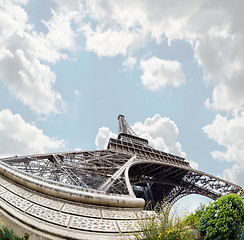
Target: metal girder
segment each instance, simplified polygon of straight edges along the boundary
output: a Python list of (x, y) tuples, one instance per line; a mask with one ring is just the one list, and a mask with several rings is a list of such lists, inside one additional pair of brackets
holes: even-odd
[[(22, 171), (45, 178), (56, 181), (62, 182), (68, 184), (81, 186), (86, 188), (99, 189), (100, 186), (126, 163), (132, 156), (107, 150), (103, 150), (101, 151), (75, 152), (34, 155), (4, 159), (4, 162)], [(124, 194), (128, 192), (125, 185), (123, 177), (119, 176), (112, 185), (113, 191), (117, 193), (122, 193)], [(112, 190), (107, 189), (108, 192)]]
[(131, 155), (109, 150), (103, 150), (101, 151), (77, 152), (46, 154), (42, 155), (35, 155), (5, 159), (5, 162), (22, 171), (45, 178), (73, 185), (76, 185), (97, 190), (102, 190), (109, 193), (122, 194), (128, 194), (128, 183), (126, 183), (124, 173), (127, 168), (129, 172), (129, 182), (134, 186), (133, 188), (137, 196), (146, 198), (147, 193), (150, 199), (156, 202), (161, 201), (166, 201), (172, 204), (180, 198), (186, 195), (194, 193), (203, 195), (215, 199), (220, 196), (232, 192), (237, 192), (242, 188), (227, 181), (199, 171), (185, 165), (174, 164), (156, 159), (144, 158), (139, 156), (136, 158)]
[(85, 183), (83, 182), (82, 182), (80, 178), (69, 168), (70, 167), (66, 165), (62, 158), (64, 157), (61, 156), (60, 158), (58, 155), (54, 154), (52, 154), (53, 159), (52, 159), (57, 167), (58, 168), (62, 168), (62, 169), (69, 178), (73, 181), (74, 185), (78, 185), (79, 186), (83, 184)]
[[(153, 192), (153, 196), (156, 201), (162, 201), (167, 202), (171, 205), (180, 198), (186, 195), (195, 193), (206, 196), (212, 199), (216, 199), (222, 195), (239, 191), (241, 187), (229, 182), (224, 180), (191, 168), (182, 167), (170, 164), (165, 164), (159, 161), (151, 161), (143, 159), (139, 159), (130, 169), (130, 176), (131, 184), (147, 188), (146, 184), (151, 183), (150, 187)], [(141, 192), (137, 193), (137, 195), (140, 196)], [(145, 200), (148, 196), (144, 196)]]
[(137, 156), (134, 156), (132, 157), (122, 166), (109, 178), (101, 185), (103, 186), (100, 186), (99, 190), (107, 191), (114, 183), (115, 181), (119, 179), (127, 167), (129, 167), (129, 165), (133, 162), (136, 157)]

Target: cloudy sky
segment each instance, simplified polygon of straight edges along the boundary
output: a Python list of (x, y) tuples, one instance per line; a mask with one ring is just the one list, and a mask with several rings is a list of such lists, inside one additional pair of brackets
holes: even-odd
[(109, 137), (117, 134), (117, 116), (122, 113), (138, 135), (148, 139), (151, 145), (158, 149), (185, 157), (194, 167), (212, 174), (217, 175), (243, 186), (244, 180), (244, 23), (244, 0), (136, 0), (132, 1), (100, 0), (96, 1), (62, 0), (0, 0), (0, 157), (6, 156), (72, 150), (92, 150), (104, 148)]

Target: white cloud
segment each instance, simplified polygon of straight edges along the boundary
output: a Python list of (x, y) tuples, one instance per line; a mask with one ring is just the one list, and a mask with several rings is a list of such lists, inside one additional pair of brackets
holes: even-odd
[(0, 61), (3, 59), (9, 58), (13, 58), (14, 57), (12, 53), (10, 53), (12, 52), (7, 49), (3, 47), (1, 48), (0, 49)]
[(74, 89), (74, 95), (77, 97), (81, 95), (80, 91), (76, 89), (75, 91)]
[(42, 130), (37, 128), (35, 125), (25, 122), (22, 117), (18, 114), (14, 114), (8, 109), (0, 111), (0, 149), (1, 157), (16, 155), (22, 155), (38, 153), (43, 153), (51, 151), (55, 151), (65, 148), (66, 142), (62, 139), (51, 138), (44, 134)]
[(124, 67), (124, 71), (128, 70), (132, 70), (136, 64), (137, 63), (137, 59), (135, 57), (129, 56), (128, 58), (123, 61), (122, 66)]
[(195, 51), (195, 55), (198, 62), (200, 66), (202, 66), (204, 74), (204, 77), (207, 82), (212, 81), (214, 82), (214, 88), (212, 98), (207, 99), (206, 103), (207, 107), (212, 107), (216, 109), (223, 110), (232, 110), (241, 107), (244, 103), (244, 95), (242, 90), (244, 89), (244, 83), (243, 79), (244, 75), (244, 67), (243, 63), (244, 59), (244, 54), (239, 52), (240, 50), (242, 53), (242, 47), (239, 42), (244, 40), (244, 36), (242, 32), (241, 36), (239, 33), (231, 34), (226, 30), (228, 36), (220, 36), (216, 37), (208, 36), (201, 40), (196, 44)]
[[(182, 1), (163, 1), (157, 0), (153, 2), (136, 0), (132, 1), (127, 0), (123, 1), (104, 0), (105, 1), (93, 1), (87, 0), (87, 15), (97, 23), (93, 35), (85, 35), (89, 43), (92, 36), (99, 36), (103, 33), (114, 33), (114, 29), (120, 29), (120, 35), (123, 36), (126, 34), (133, 40), (133, 44), (137, 40), (133, 47), (136, 48), (135, 49), (144, 45), (146, 41), (154, 40), (159, 44), (165, 36), (167, 37), (169, 42), (175, 39), (182, 39), (186, 38), (188, 40), (196, 39), (200, 35), (196, 32), (198, 29), (188, 25), (193, 23), (190, 21), (192, 16), (199, 15), (199, 10), (201, 14), (202, 12), (201, 6), (203, 1), (196, 1), (190, 0), (187, 5)], [(119, 50), (118, 54), (124, 54), (132, 47), (127, 44), (123, 44), (123, 48), (118, 44), (117, 49), (123, 49), (123, 53)], [(95, 48), (89, 48), (90, 51), (99, 52), (98, 48), (104, 49), (104, 45), (100, 43), (95, 47), (95, 42), (91, 45)], [(120, 43), (117, 38), (111, 36), (110, 41), (111, 46), (116, 46), (116, 43)], [(113, 50), (114, 54), (117, 50)], [(205, 22), (207, 19), (203, 18)]]
[(82, 148), (74, 148), (73, 151), (82, 151)]
[(52, 88), (56, 79), (55, 74), (46, 63), (54, 63), (62, 58), (67, 58), (67, 54), (60, 52), (65, 49), (72, 50), (76, 47), (74, 40), (75, 35), (71, 28), (72, 20), (78, 16), (76, 11), (71, 12), (62, 10), (52, 11), (52, 18), (45, 22), (48, 29), (47, 34), (39, 33), (36, 32), (34, 26), (28, 23), (28, 15), (22, 6), (28, 1), (4, 1), (0, 3), (0, 47), (0, 78), (8, 88), (13, 95), (25, 105), (29, 107), (34, 112), (39, 115), (44, 119), (52, 113), (56, 114), (64, 110), (64, 103), (60, 94)]
[(111, 132), (107, 127), (103, 127), (99, 128), (97, 136), (96, 135), (95, 143), (97, 147), (97, 149), (106, 149), (107, 147), (108, 142), (109, 138), (116, 138), (117, 136), (116, 134)]
[[(99, 56), (113, 56), (120, 55), (129, 56), (148, 41), (154, 40), (159, 44), (163, 39), (167, 39), (169, 43), (176, 38), (187, 41), (194, 47), (196, 61), (203, 68), (204, 80), (214, 82), (214, 93), (206, 101), (206, 105), (217, 109), (226, 110), (241, 107), (244, 103), (244, 96), (241, 90), (244, 88), (243, 78), (244, 74), (244, 53), (243, 49), (244, 31), (242, 25), (243, 15), (240, 10), (244, 3), (238, 0), (236, 5), (224, 0), (222, 3), (203, 0), (197, 1), (189, 0), (186, 5), (184, 1), (175, 0), (171, 2), (156, 0), (152, 6), (151, 1), (142, 1), (138, 0), (132, 1), (114, 1), (110, 0), (98, 1), (89, 1), (83, 2), (74, 0), (70, 1), (56, 1), (57, 7), (50, 19), (44, 22), (48, 30), (48, 34), (36, 33), (33, 26), (28, 23), (28, 16), (21, 4), (26, 4), (27, 1), (13, 1), (3, 1), (0, 5), (0, 44), (12, 53), (7, 44), (13, 34), (23, 36), (24, 32), (28, 37), (28, 45), (18, 46), (26, 55), (32, 53), (33, 59), (54, 63), (63, 58), (68, 58), (67, 53), (61, 51), (66, 49), (73, 50), (80, 48), (74, 40), (78, 34), (82, 33), (86, 40), (86, 50), (95, 52)], [(153, 60), (161, 66), (159, 71), (147, 66), (148, 71), (144, 73), (141, 79), (144, 85), (152, 91), (169, 84), (177, 86), (186, 81), (178, 62), (170, 64), (172, 68), (166, 69), (165, 63)], [(135, 63), (134, 59), (129, 57), (122, 65), (132, 67)], [(141, 60), (142, 65), (150, 60)], [(173, 76), (174, 80), (169, 82), (168, 78)], [(53, 111), (57, 111), (57, 107), (52, 106)], [(173, 74), (175, 71), (182, 77)]]
[(119, 26), (133, 33), (134, 29), (141, 29), (144, 36), (150, 36), (158, 42), (162, 39), (163, 34), (173, 39), (176, 38), (182, 38), (186, 31), (179, 31), (185, 29), (184, 25), (185, 25), (189, 17), (196, 12), (201, 4), (195, 1), (188, 1), (188, 5), (180, 1), (162, 1), (158, 0), (153, 2), (153, 4), (149, 1), (142, 1), (138, 0), (132, 1), (127, 0), (122, 1), (104, 0), (106, 1), (87, 1), (89, 16), (99, 22), (100, 26)]
[(244, 158), (243, 160), (244, 152), (244, 112), (240, 113), (242, 114), (238, 114), (229, 119), (220, 115), (217, 115), (214, 121), (203, 128), (203, 131), (207, 134), (209, 138), (214, 140), (221, 146), (225, 147), (227, 151), (216, 151), (212, 152), (212, 156), (214, 159), (218, 159), (222, 161), (233, 162), (235, 163), (232, 168), (224, 171), (224, 177), (228, 178), (229, 180), (233, 180), (237, 183), (242, 184), (240, 180), (244, 178), (242, 176), (244, 172)]
[(148, 140), (150, 145), (155, 148), (169, 153), (175, 154), (179, 156), (185, 157), (185, 153), (182, 150), (181, 145), (177, 140), (179, 132), (179, 131), (176, 125), (173, 121), (168, 118), (164, 117), (162, 117), (158, 114), (156, 114), (151, 118), (147, 118), (144, 123), (140, 122), (136, 122), (132, 127), (134, 131), (135, 131), (137, 135)]
[[(242, 89), (244, 89), (244, 83), (243, 79), (244, 75), (244, 30), (242, 23), (244, 20), (244, 16), (241, 10), (244, 6), (244, 2), (240, 0), (236, 0), (235, 3), (228, 1), (218, 1), (200, 0), (198, 1), (190, 0), (186, 2), (178, 0), (168, 1), (157, 0), (153, 2), (136, 0), (132, 1), (127, 0), (123, 1), (104, 0), (95, 2), (90, 0), (87, 3), (87, 14), (95, 23), (93, 26), (94, 31), (89, 27), (85, 35), (87, 42), (87, 50), (92, 51), (101, 56), (114, 56), (120, 54), (127, 55), (136, 38), (138, 47), (142, 46), (148, 41), (155, 40), (159, 45), (164, 38), (170, 43), (176, 39), (187, 41), (191, 44), (195, 52), (195, 57), (198, 63), (203, 69), (204, 78), (207, 82), (211, 81), (214, 85), (214, 90), (212, 95), (206, 101), (207, 106), (222, 110), (231, 110), (234, 108), (241, 107), (244, 103), (244, 95)], [(153, 80), (154, 84), (146, 85), (151, 89), (156, 89), (160, 86), (164, 86), (166, 81), (161, 80), (159, 85), (157, 80)], [(153, 73), (151, 77), (156, 77)], [(104, 39), (108, 39), (107, 43)]]
[(145, 87), (152, 91), (155, 91), (161, 88), (163, 88), (167, 85), (171, 85), (175, 87), (179, 86), (185, 82), (185, 76), (183, 72), (182, 71), (180, 63), (176, 61), (166, 60), (161, 59), (156, 57), (152, 57), (144, 61), (143, 59), (140, 63), (140, 65), (143, 72), (143, 73), (141, 77), (142, 82)]
[(236, 116), (231, 119), (229, 119), (220, 115), (217, 115), (214, 121), (203, 128), (203, 130), (208, 136), (210, 138), (217, 142), (218, 144), (227, 148), (226, 152), (216, 151), (212, 152), (213, 158), (231, 162), (232, 161), (243, 161), (244, 149), (244, 116)]
[(189, 162), (191, 167), (195, 169), (198, 169), (199, 165), (197, 162), (190, 160)]
[[(156, 149), (180, 156), (185, 157), (186, 154), (182, 151), (181, 144), (177, 140), (179, 132), (177, 127), (174, 122), (167, 118), (162, 118), (158, 113), (151, 118), (147, 118), (144, 123), (140, 122), (136, 122), (132, 127), (132, 128), (138, 136), (146, 139), (149, 141), (149, 145)], [(110, 137), (116, 138), (116, 134), (111, 132), (107, 127), (100, 128), (95, 141), (97, 148), (102, 149), (106, 148), (108, 141)]]
[(99, 56), (108, 56), (112, 57), (118, 55), (125, 55), (133, 49), (138, 47), (138, 44), (142, 45), (143, 41), (143, 35), (139, 32), (131, 32), (127, 30), (115, 27), (105, 30), (99, 25), (94, 32), (89, 23), (81, 28), (82, 32), (86, 38), (86, 50), (94, 52)]
[(7, 38), (17, 31), (24, 31), (31, 28), (31, 25), (27, 24), (28, 16), (24, 9), (16, 3), (17, 4), (15, 4), (10, 1), (4, 0), (0, 2), (0, 43), (3, 37)]
[(236, 163), (229, 169), (225, 169), (223, 173), (223, 177), (228, 180), (235, 183), (241, 185), (239, 186), (243, 186), (244, 178), (244, 163), (240, 164)]
[[(52, 89), (52, 85), (54, 84), (56, 77), (54, 73), (50, 69), (48, 65), (41, 64), (39, 60), (35, 58), (32, 54), (28, 52), (29, 46), (28, 40), (28, 36), (13, 35), (9, 39), (9, 48), (2, 51), (9, 54), (4, 57), (0, 59), (0, 76), (2, 80), (9, 89), (15, 96), (18, 99), (25, 105), (29, 106), (31, 110), (40, 115), (47, 116), (52, 112), (57, 113), (63, 108), (63, 102), (59, 93)], [(17, 45), (19, 44), (26, 48), (25, 50)], [(16, 42), (15, 46), (11, 46), (12, 42)]]
[(52, 18), (48, 21), (43, 21), (44, 23), (47, 27), (49, 31), (45, 38), (47, 38), (53, 48), (60, 49), (67, 49), (72, 50), (75, 46), (75, 41), (74, 43), (75, 38), (75, 34), (71, 27), (71, 23), (73, 19), (75, 19), (78, 13), (78, 12), (74, 11), (68, 12), (70, 11), (56, 11), (52, 10)]
[(78, 9), (81, 11), (83, 10), (82, 5), (82, 3), (78, 0), (68, 0), (70, 1), (64, 0), (52, 0), (58, 5), (59, 9), (61, 9), (65, 11), (74, 11)]

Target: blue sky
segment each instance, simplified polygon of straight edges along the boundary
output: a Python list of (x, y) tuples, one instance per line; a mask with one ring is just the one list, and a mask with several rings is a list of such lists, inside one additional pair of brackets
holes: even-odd
[(126, 1), (103, 0), (98, 1), (26, 0), (1, 0), (0, 5), (0, 157), (16, 155), (73, 150), (92, 150), (104, 148), (109, 137), (117, 137), (117, 114), (124, 114), (128, 122), (137, 134), (148, 139), (151, 145), (157, 149), (185, 157), (194, 167), (242, 185), (244, 180), (244, 107), (244, 57), (243, 50), (244, 34), (242, 9), (244, 2), (240, 0), (231, 1), (204, 0), (172, 1), (160, 0), (148, 1), (144, 0)]

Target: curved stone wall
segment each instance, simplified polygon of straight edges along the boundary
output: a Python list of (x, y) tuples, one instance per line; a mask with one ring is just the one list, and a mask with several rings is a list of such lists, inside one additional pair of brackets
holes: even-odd
[(143, 207), (145, 203), (144, 199), (123, 195), (105, 193), (104, 191), (93, 190), (87, 189), (81, 187), (68, 185), (48, 180), (25, 173), (13, 168), (2, 162), (0, 162), (0, 174), (11, 180), (28, 188), (51, 196), (73, 201), (107, 206), (120, 207), (126, 207), (139, 208)]
[(137, 205), (133, 202), (140, 199), (130, 198), (108, 194), (103, 194), (102, 197), (96, 192), (87, 191), (87, 197), (81, 197), (83, 193), (71, 186), (64, 185), (34, 177), (29, 176), (6, 165), (0, 162), (0, 220), (6, 224), (6, 226), (13, 229), (15, 233), (22, 237), (26, 231), (30, 236), (29, 240), (40, 239), (120, 239), (123, 235), (126, 236), (130, 231), (139, 229), (137, 218), (142, 206), (142, 201), (138, 201)]

